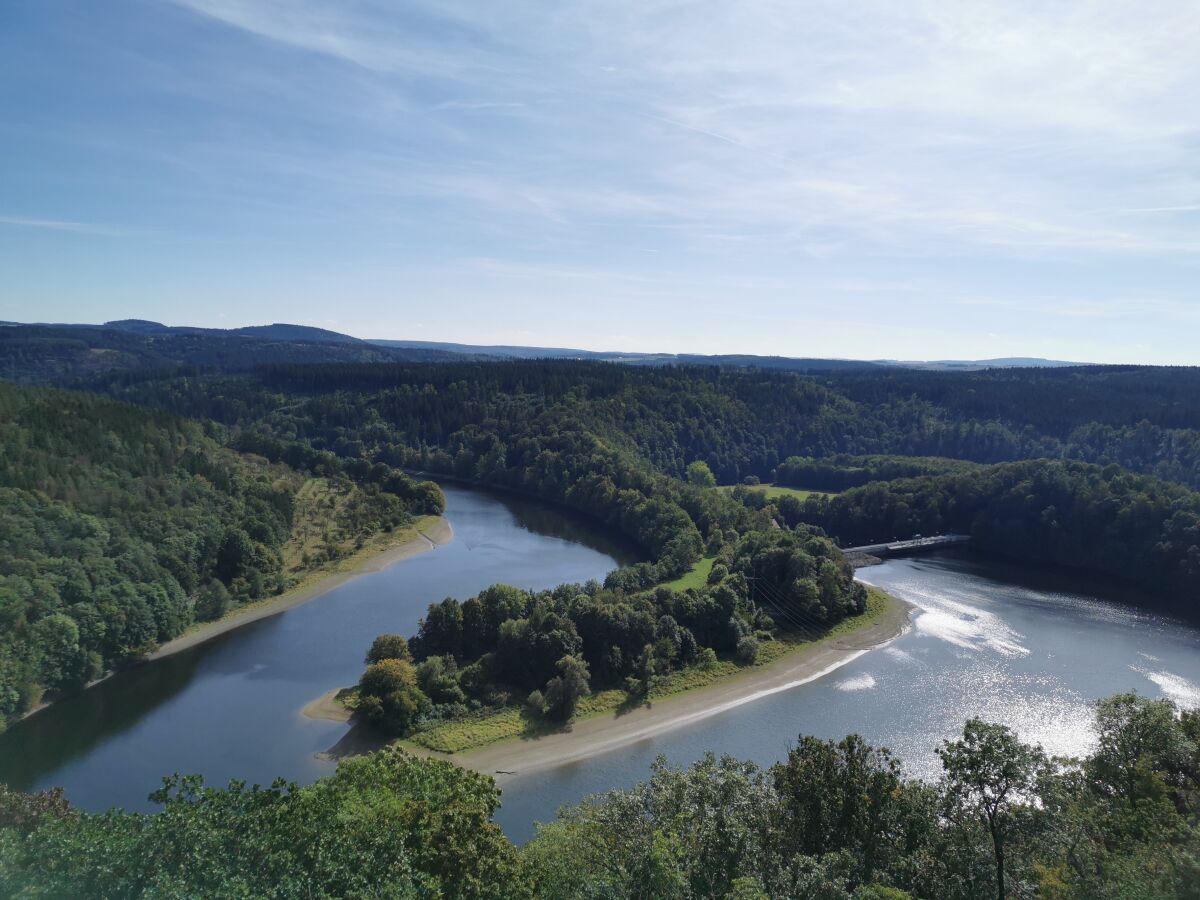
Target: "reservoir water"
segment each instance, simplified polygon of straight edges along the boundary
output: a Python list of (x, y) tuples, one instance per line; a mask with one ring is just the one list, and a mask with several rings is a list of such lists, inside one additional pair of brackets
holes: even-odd
[(301, 715), (302, 706), (330, 689), (355, 683), (363, 670), (363, 656), (375, 636), (383, 632), (413, 633), (428, 604), (450, 595), (465, 599), (497, 581), (535, 590), (604, 576), (609, 571), (635, 559), (630, 549), (612, 541), (600, 527), (542, 504), (460, 487), (445, 487), (447, 516), (456, 534), (450, 543), (379, 572), (359, 577), (304, 605), (245, 626), (190, 649), (122, 673), (78, 695), (65, 699), (0, 733), (0, 781), (25, 791), (63, 785), (71, 802), (91, 811), (116, 806), (144, 810), (155, 808), (146, 799), (169, 773), (201, 773), (209, 784), (223, 785), (233, 778), (268, 784), (278, 777), (305, 783), (332, 772), (335, 763), (317, 758), (348, 731), (343, 723), (311, 720)]
[(1135, 690), (1148, 697), (1169, 697), (1184, 706), (1200, 706), (1200, 628), (1129, 605), (1129, 594), (1070, 576), (1027, 573), (1018, 567), (965, 555), (945, 554), (896, 560), (858, 571), (859, 577), (915, 605), (910, 631), (815, 681), (586, 760), (506, 781), (498, 821), (513, 838), (522, 841), (533, 834), (532, 822), (552, 819), (558, 806), (644, 779), (655, 757), (663, 753), (672, 764), (690, 764), (709, 750), (769, 765), (783, 758), (800, 733), (836, 739), (854, 731), (897, 752), (911, 775), (933, 779), (941, 772), (934, 750), (941, 740), (960, 734), (965, 719), (976, 716), (1013, 726), (1023, 740), (1040, 743), (1052, 754), (1077, 755), (1089, 752), (1093, 701), (1117, 692)]
[[(1006, 723), (1055, 754), (1083, 754), (1091, 744), (1091, 704), (1098, 698), (1126, 689), (1192, 706), (1200, 704), (1200, 628), (1128, 604), (1129, 595), (1073, 576), (1028, 573), (1020, 568), (958, 553), (891, 561), (858, 574), (914, 605), (912, 628), (885, 646), (872, 650), (818, 680), (577, 763), (506, 779), (498, 820), (513, 839), (524, 840), (561, 805), (643, 780), (658, 753), (677, 765), (689, 763), (711, 749), (768, 764), (780, 760), (802, 732), (835, 739), (854, 731), (897, 752), (912, 775), (937, 778), (936, 744), (957, 733), (970, 715)], [(300, 708), (331, 688), (353, 683), (361, 673), (363, 652), (384, 630), (411, 634), (428, 603), (449, 595), (464, 598), (493, 582), (536, 588), (599, 577), (633, 555), (587, 523), (544, 506), (463, 488), (447, 487), (447, 510), (456, 538), (446, 546), (346, 584), (310, 603), (233, 631), (200, 646), (129, 671), (38, 713), (0, 736), (0, 781), (28, 791), (62, 784), (73, 802), (87, 809), (153, 809), (146, 797), (167, 773), (198, 772), (214, 785), (233, 778), (268, 784), (278, 776), (304, 783), (331, 772), (334, 763), (316, 757), (346, 736), (346, 724), (305, 719)]]

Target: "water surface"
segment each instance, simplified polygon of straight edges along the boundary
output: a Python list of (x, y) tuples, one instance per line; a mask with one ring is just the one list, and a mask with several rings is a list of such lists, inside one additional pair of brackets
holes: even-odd
[(560, 805), (644, 779), (655, 756), (664, 753), (672, 763), (686, 764), (712, 749), (768, 765), (784, 757), (800, 733), (836, 739), (854, 731), (902, 756), (909, 774), (935, 779), (941, 770), (934, 751), (940, 741), (960, 734), (963, 722), (973, 715), (1010, 725), (1024, 740), (1041, 743), (1049, 753), (1083, 755), (1092, 746), (1091, 705), (1096, 699), (1129, 689), (1191, 706), (1200, 705), (1200, 630), (1183, 622), (1128, 605), (1129, 594), (1071, 576), (1030, 573), (1016, 567), (963, 554), (949, 553), (894, 561), (859, 571), (860, 577), (917, 606), (910, 632), (815, 681), (584, 761), (517, 778), (506, 784), (498, 820), (515, 840), (530, 837), (534, 821), (551, 820)]
[(123, 673), (20, 722), (0, 736), (0, 781), (26, 791), (62, 785), (73, 803), (87, 809), (152, 809), (147, 797), (168, 773), (202, 773), (210, 784), (224, 784), (234, 778), (266, 784), (279, 777), (306, 783), (333, 771), (334, 763), (316, 758), (346, 734), (346, 724), (306, 719), (300, 712), (304, 704), (333, 688), (354, 683), (362, 671), (364, 653), (379, 632), (413, 633), (428, 604), (452, 595), (463, 599), (498, 581), (534, 590), (596, 578), (633, 559), (632, 552), (591, 523), (546, 505), (461, 487), (446, 487), (446, 514), (456, 533), (451, 543), (378, 572), (359, 577), (306, 604), (237, 629), (198, 646)]

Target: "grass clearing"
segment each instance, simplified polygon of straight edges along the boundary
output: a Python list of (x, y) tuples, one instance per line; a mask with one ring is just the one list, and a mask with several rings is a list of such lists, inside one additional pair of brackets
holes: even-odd
[(758, 485), (733, 485), (721, 486), (721, 490), (731, 490), (735, 487), (741, 486), (749, 490), (764, 494), (769, 499), (774, 499), (783, 496), (791, 496), (803, 501), (812, 496), (832, 496), (835, 492), (801, 489), (772, 484), (760, 484)]
[(389, 530), (382, 528), (370, 513), (364, 491), (348, 478), (313, 477), (306, 480), (295, 495), (291, 534), (282, 549), (285, 576), (294, 577), (312, 570), (326, 571), (330, 565), (350, 557), (389, 548), (399, 542), (397, 536), (407, 531), (406, 540), (415, 537), (410, 524)]
[(706, 586), (716, 558), (715, 556), (702, 558), (694, 564), (691, 570), (678, 578), (662, 585), (676, 591), (684, 591), (691, 588), (700, 589)]

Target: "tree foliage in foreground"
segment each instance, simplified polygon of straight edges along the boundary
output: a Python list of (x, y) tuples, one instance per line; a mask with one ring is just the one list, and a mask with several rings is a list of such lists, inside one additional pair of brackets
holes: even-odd
[(1097, 704), (1098, 749), (1084, 760), (1049, 759), (1002, 726), (971, 720), (960, 737), (941, 747), (944, 775), (936, 784), (907, 779), (897, 758), (853, 735), (835, 743), (804, 736), (781, 762), (765, 770), (736, 758), (707, 756), (687, 769), (671, 768), (660, 758), (647, 781), (564, 809), (522, 849), (511, 844), (491, 821), (500, 797), (491, 779), (442, 761), (416, 759), (394, 748), (342, 762), (335, 775), (304, 788), (292, 786), (207, 788), (197, 778), (172, 776), (154, 798), (163, 808), (155, 814), (83, 813), (72, 809), (57, 792), (29, 796), (0, 789), (0, 895), (30, 897), (232, 897), (679, 898), (820, 898), (824, 900), (980, 900), (1035, 897), (1063, 900), (1162, 900), (1200, 897), (1200, 715), (1127, 693)]
[[(871, 747), (854, 735), (836, 743), (803, 737), (785, 760), (765, 771), (750, 763), (710, 755), (687, 769), (672, 769), (660, 758), (649, 780), (629, 790), (613, 791), (564, 810), (523, 849), (541, 897), (636, 898), (776, 898), (981, 900), (1019, 897), (1162, 900), (1200, 897), (1200, 713), (1179, 714), (1170, 703), (1123, 694), (1098, 704), (1101, 739), (1097, 752), (1083, 761), (1050, 759), (1002, 726), (971, 720), (960, 738), (942, 745), (943, 777), (934, 784), (904, 778), (900, 764), (887, 750)], [(1142, 775), (1130, 783), (1124, 767), (1104, 768), (1114, 752)]]
[(153, 797), (163, 808), (152, 816), (114, 812), (92, 815), (55, 807), (35, 816), (32, 831), (27, 810), (36, 800), (0, 793), (0, 895), (35, 897), (346, 897), (413, 898), (417, 897), (516, 898), (530, 895), (517, 850), (490, 820), (500, 800), (492, 779), (463, 770), (450, 763), (417, 759), (392, 749), (341, 762), (335, 775), (303, 788), (279, 782), (267, 788), (234, 783), (225, 789), (206, 788), (198, 777), (170, 777)]

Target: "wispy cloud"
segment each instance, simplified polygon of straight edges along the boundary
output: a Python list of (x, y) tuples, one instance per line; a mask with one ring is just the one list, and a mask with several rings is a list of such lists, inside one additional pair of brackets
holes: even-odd
[[(686, 226), (697, 241), (765, 240), (767, 244), (838, 247), (828, 233), (903, 252), (938, 254), (943, 247), (974, 245), (1010, 255), (1089, 252), (1196, 253), (1200, 232), (1182, 233), (1148, 222), (1115, 229), (1087, 214), (1101, 192), (1111, 195), (1114, 207), (1147, 212), (1188, 211), (1191, 203), (1122, 203), (1146, 188), (1163, 197), (1157, 171), (1187, 165), (1200, 79), (1193, 48), (1200, 44), (1200, 6), (1156, 0), (1151, 10), (1092, 0), (1051, 8), (1034, 2), (928, 1), (904, 6), (872, 0), (853, 8), (827, 0), (781, 6), (771, 0), (750, 0), (734, 8), (713, 2), (586, 2), (557, 10), (519, 0), (495, 8), (460, 2), (408, 4), (403, 10), (366, 0), (331, 5), (308, 0), (172, 0), (181, 7), (264, 40), (364, 69), (379, 79), (368, 92), (356, 87), (349, 101), (379, 103), (380, 91), (402, 96), (408, 120), (451, 129), (438, 115), (466, 111), (521, 112), (521, 131), (480, 136), (495, 143), (485, 158), (469, 151), (471, 133), (444, 134), (458, 145), (441, 166), (377, 172), (385, 196), (402, 180), (405, 193), (498, 209), (561, 225), (599, 220)], [(329, 159), (329, 171), (352, 182), (373, 178), (361, 159)], [(376, 127), (381, 143), (393, 135), (393, 122)]]
[[(971, 335), (998, 334), (1013, 347), (1055, 327), (1078, 341), (1046, 355), (1118, 357), (1126, 340), (1174, 342), (1173, 359), (1195, 356), (1180, 334), (1194, 321), (1194, 283), (1200, 256), (1200, 102), (1200, 7), (1191, 0), (1083, 0), (1058, 5), (1029, 0), (860, 1), (581, 0), (566, 4), (464, 0), (172, 0), (165, 4), (115, 0), (104, 14), (89, 7), (65, 24), (44, 12), (40, 34), (0, 37), (0, 51), (22, 56), (13, 71), (38, 71), (64, 106), (32, 102), (5, 120), (0, 162), (31, 188), (8, 208), (55, 210), (64, 220), (0, 216), (0, 227), (116, 237), (127, 230), (86, 220), (138, 221), (175, 236), (161, 263), (224, 273), (253, 297), (295, 281), (300, 291), (341, 291), (348, 278), (364, 298), (436, 293), (447, 307), (505, 290), (509, 308), (544, 321), (563, 317), (564, 296), (583, 310), (617, 302), (649, 330), (687, 317), (669, 311), (701, 307), (730, 335), (737, 321), (785, 321), (801, 336), (829, 302), (873, 324), (856, 328), (825, 320), (820, 341), (897, 341), (866, 356), (960, 356)], [(792, 351), (787, 335), (759, 327), (747, 340), (776, 340)], [(186, 253), (221, 246), (203, 267)], [(921, 333), (942, 349), (918, 349)]]
[(0, 226), (44, 230), (111, 237), (117, 237), (129, 234), (128, 230), (100, 224), (72, 221), (45, 219), (5, 215), (0, 215)]

